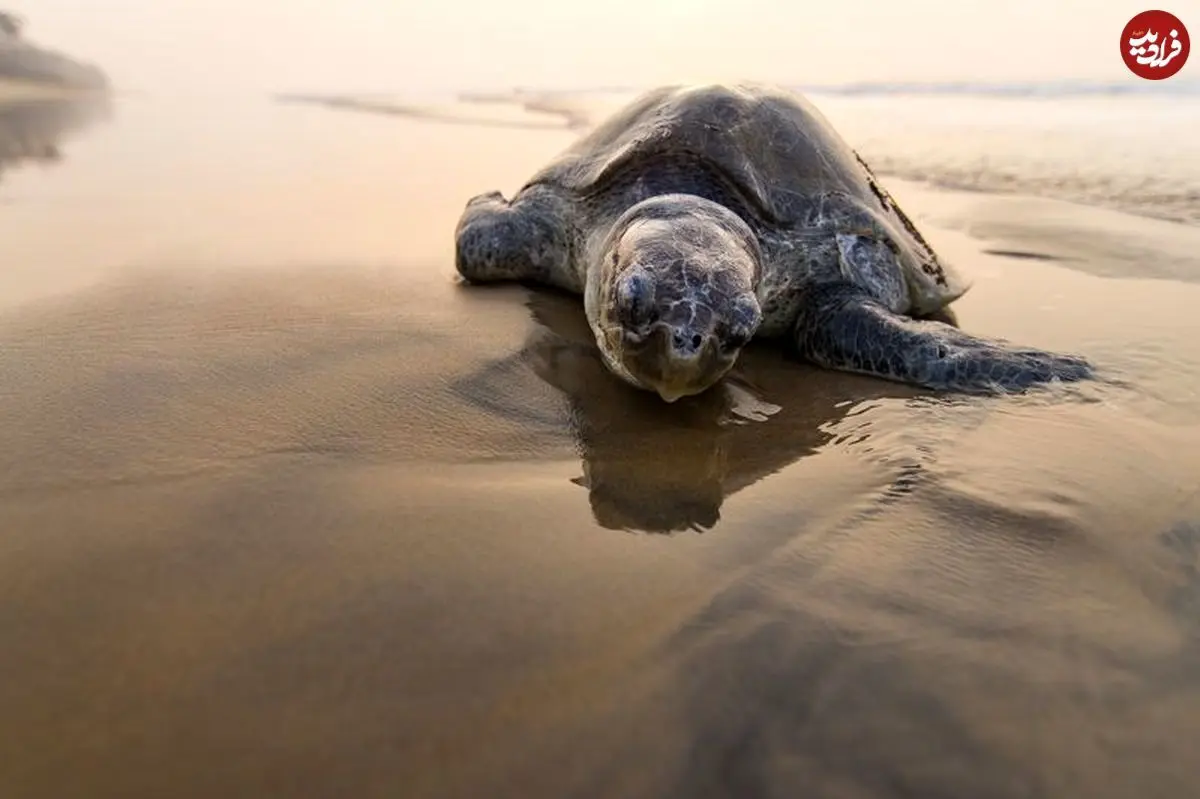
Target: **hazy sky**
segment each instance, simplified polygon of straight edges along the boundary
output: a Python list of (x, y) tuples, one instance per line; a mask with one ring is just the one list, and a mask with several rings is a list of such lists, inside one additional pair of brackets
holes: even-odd
[[(1147, 0), (617, 0), (598, 0), (591, 4), (560, 0), (77, 0), (0, 0), (0, 4), (27, 17), (30, 38), (98, 63), (123, 87), (136, 89), (223, 90), (236, 84), (250, 90), (404, 91), (536, 85), (608, 85), (739, 78), (809, 83), (851, 80), (946, 79), (1128, 78), (1116, 46), (1127, 18), (1149, 6), (1171, 9), (1200, 36), (1200, 0), (1146, 5)], [(1190, 78), (1200, 66), (1189, 62), (1181, 76)]]

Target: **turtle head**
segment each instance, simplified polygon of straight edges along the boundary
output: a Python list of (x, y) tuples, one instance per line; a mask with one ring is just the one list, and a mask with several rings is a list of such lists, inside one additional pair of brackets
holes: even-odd
[(588, 316), (602, 353), (611, 370), (634, 385), (657, 392), (666, 402), (701, 393), (716, 383), (732, 368), (743, 346), (754, 336), (762, 315), (755, 293), (761, 267), (761, 255), (756, 238), (743, 220), (722, 205), (691, 195), (664, 195), (640, 203), (625, 211), (608, 236), (597, 268), (590, 273), (587, 296)]

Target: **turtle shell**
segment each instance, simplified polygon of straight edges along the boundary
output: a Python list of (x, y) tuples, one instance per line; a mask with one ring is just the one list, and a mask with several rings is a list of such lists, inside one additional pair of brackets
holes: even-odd
[(812, 225), (822, 197), (841, 196), (868, 211), (888, 232), (898, 248), (919, 310), (933, 310), (958, 297), (967, 289), (960, 277), (937, 259), (916, 228), (881, 186), (866, 164), (808, 99), (783, 88), (745, 84), (688, 87), (668, 86), (644, 93), (579, 139), (526, 184), (554, 184), (577, 196), (596, 196), (646, 165), (666, 163), (701, 163), (716, 173), (737, 193), (759, 223), (796, 231)]

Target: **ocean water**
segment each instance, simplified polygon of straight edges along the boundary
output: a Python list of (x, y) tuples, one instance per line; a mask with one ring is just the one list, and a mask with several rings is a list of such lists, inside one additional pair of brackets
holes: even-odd
[(1164, 219), (1200, 224), (1200, 138), (1190, 133), (1200, 127), (1200, 94), (1157, 95), (961, 96), (816, 97), (829, 117), (881, 171), (942, 186), (977, 191), (1012, 192), (1101, 206)]

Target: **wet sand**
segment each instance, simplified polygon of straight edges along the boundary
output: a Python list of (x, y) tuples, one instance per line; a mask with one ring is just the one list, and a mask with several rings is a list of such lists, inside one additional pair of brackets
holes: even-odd
[(0, 797), (613, 797), (1184, 797), (1194, 790), (1200, 717), (1200, 265), (1195, 227), (1054, 201), (888, 184), (935, 245), (975, 280), (956, 312), (964, 329), (1089, 356), (1107, 378), (1093, 385), (997, 399), (939, 397), (901, 386), (803, 367), (767, 347), (751, 348), (725, 390), (669, 407), (617, 384), (600, 367), (576, 300), (514, 287), (464, 288), (453, 281), (451, 230), (466, 197), (493, 188), (511, 191), (574, 133), (443, 124), (238, 98), (208, 106), (162, 98), (122, 102), (115, 119), (63, 144), (58, 164), (6, 167), (0, 183), (0, 299), (0, 572)]

